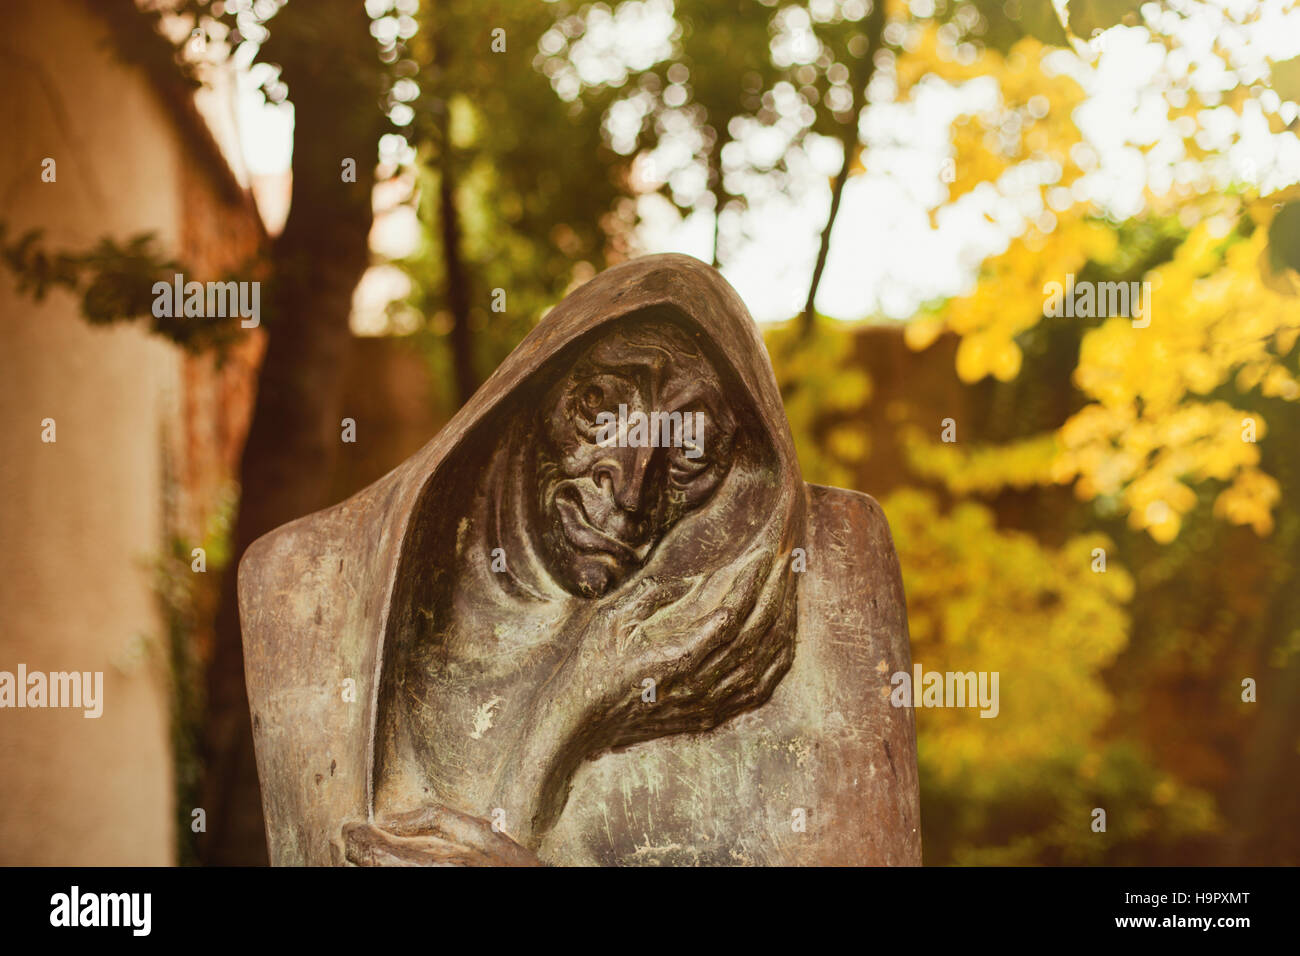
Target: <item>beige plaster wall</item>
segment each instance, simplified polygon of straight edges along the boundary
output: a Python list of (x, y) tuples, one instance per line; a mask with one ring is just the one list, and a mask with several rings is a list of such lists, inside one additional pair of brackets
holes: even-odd
[[(73, 297), (57, 291), (39, 305), (17, 293), (11, 276), (0, 268), (0, 669), (103, 671), (104, 716), (92, 720), (73, 710), (0, 709), (0, 864), (166, 865), (174, 860), (173, 800), (163, 622), (154, 595), (150, 564), (162, 546), (162, 431), (177, 429), (182, 367), (179, 350), (135, 327), (92, 328), (79, 317)], [(181, 147), (169, 117), (140, 74), (110, 57), (101, 25), (75, 0), (12, 5), (0, 52), (0, 199), (11, 237), (39, 225), (51, 249), (84, 249), (103, 235), (126, 236), (153, 229), (165, 247), (174, 250), (179, 227)], [(57, 182), (41, 182), (42, 158), (56, 159)], [(41, 420), (56, 419), (57, 442), (41, 442)]]

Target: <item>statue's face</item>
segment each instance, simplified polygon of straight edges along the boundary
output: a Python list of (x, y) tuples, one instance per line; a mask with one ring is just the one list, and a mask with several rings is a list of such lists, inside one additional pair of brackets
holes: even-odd
[(686, 334), (667, 322), (647, 322), (608, 333), (591, 345), (547, 393), (542, 404), (535, 457), (535, 522), (548, 570), (572, 593), (593, 597), (606, 593), (643, 565), (666, 532), (686, 514), (705, 503), (731, 467), (736, 421), (716, 369)]

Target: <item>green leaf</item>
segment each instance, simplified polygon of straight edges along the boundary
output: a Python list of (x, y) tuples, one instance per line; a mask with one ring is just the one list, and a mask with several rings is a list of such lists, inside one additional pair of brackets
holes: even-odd
[(1275, 270), (1293, 269), (1300, 272), (1300, 200), (1286, 203), (1277, 213), (1270, 224), (1268, 234), (1270, 263)]
[(1067, 10), (1070, 31), (1081, 39), (1089, 39), (1095, 32), (1107, 29), (1119, 24), (1130, 14), (1136, 14), (1142, 4), (1142, 0), (1069, 0)]
[(1049, 45), (1067, 46), (1069, 41), (1062, 22), (1051, 0), (1020, 0), (1021, 11), (1020, 20), (1025, 33)]
[(983, 38), (986, 45), (1004, 54), (1019, 40), (1027, 34), (1048, 45), (1068, 46), (1069, 40), (1051, 0), (974, 0), (985, 22), (986, 30)]
[(1300, 56), (1272, 64), (1272, 78), (1271, 87), (1282, 99), (1300, 103)]

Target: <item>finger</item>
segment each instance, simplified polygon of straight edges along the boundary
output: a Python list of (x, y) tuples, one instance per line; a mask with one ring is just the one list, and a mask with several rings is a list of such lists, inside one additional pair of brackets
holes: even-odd
[(747, 617), (753, 608), (768, 556), (759, 552), (744, 560), (732, 575), (725, 579), (711, 578), (707, 586), (699, 590), (692, 603), (703, 604), (710, 609), (706, 614), (683, 627), (677, 614), (665, 615), (643, 625), (651, 646), (649, 654), (666, 663), (669, 671), (682, 674), (697, 667), (701, 660), (736, 636), (735, 623)]
[(756, 615), (742, 626), (737, 637), (720, 645), (699, 668), (665, 689), (664, 707), (653, 717), (680, 726), (684, 711), (695, 710), (705, 728), (715, 726), (757, 702), (765, 701), (793, 662), (795, 641), (794, 619), (798, 606), (779, 591), (786, 579), (783, 566), (777, 566), (770, 575)]
[(662, 581), (653, 577), (647, 577), (637, 584), (628, 594), (624, 595), (615, 603), (601, 612), (607, 633), (614, 639), (613, 650), (621, 657), (636, 640), (646, 641), (646, 634), (641, 629), (642, 624), (657, 613), (680, 599), (697, 584), (688, 579), (675, 578)]
[(762, 549), (757, 549), (750, 554), (743, 556), (729, 580), (719, 580), (708, 596), (713, 599), (710, 603), (714, 606), (722, 606), (731, 609), (737, 620), (743, 620), (753, 608), (761, 586), (767, 578), (774, 559), (772, 554)]
[(744, 624), (743, 633), (731, 640), (721, 642), (709, 659), (709, 670), (698, 669), (668, 683), (656, 708), (639, 722), (637, 739), (664, 734), (707, 730), (717, 726), (734, 715), (766, 701), (792, 665), (795, 653), (794, 617), (797, 613), (797, 604), (778, 591), (790, 581), (779, 565), (770, 576), (760, 602), (760, 613)]
[[(706, 682), (715, 680), (735, 667), (737, 660), (749, 656), (753, 649), (768, 641), (770, 636), (780, 637), (772, 632), (779, 615), (789, 612), (786, 606), (791, 597), (787, 592), (791, 582), (785, 564), (777, 564), (772, 567), (764, 584), (762, 593), (751, 607), (752, 618), (744, 621), (735, 640), (714, 650), (702, 663), (697, 673), (700, 680)], [(788, 628), (777, 629), (784, 633)]]
[(399, 836), (420, 836), (431, 834), (488, 857), (488, 865), (532, 866), (541, 864), (535, 856), (504, 833), (493, 829), (489, 822), (444, 806), (432, 806), (393, 815), (381, 821), (382, 829)]
[(671, 578), (667, 580), (651, 577), (643, 580), (621, 611), (632, 620), (642, 621), (661, 609), (679, 600), (700, 583), (700, 578)]
[(764, 552), (759, 552), (745, 564), (729, 592), (724, 599), (723, 606), (730, 609), (737, 624), (743, 624), (753, 611), (766, 582), (773, 576), (774, 555)]
[(751, 705), (765, 701), (788, 670), (793, 661), (795, 650), (794, 641), (786, 639), (763, 641), (754, 657), (743, 662), (719, 678), (709, 692), (709, 696), (716, 700), (719, 708), (733, 714)]
[(399, 813), (384, 817), (380, 822), (379, 828), (389, 834), (399, 836), (412, 836), (430, 832), (441, 832), (441, 822), (446, 812), (440, 807), (424, 807), (416, 810)]
[(651, 649), (652, 660), (646, 663), (652, 671), (659, 670), (661, 684), (671, 684), (674, 678), (689, 677), (697, 665), (698, 660), (734, 637), (734, 613), (726, 608), (718, 608), (710, 613), (704, 620), (688, 627), (680, 634), (678, 643), (659, 649)]
[(343, 829), (346, 858), (358, 866), (491, 866), (493, 862), (478, 851), (435, 836), (398, 837), (370, 824), (348, 824)]
[(795, 655), (795, 647), (793, 642), (782, 644), (779, 651), (765, 669), (757, 682), (753, 685), (741, 691), (735, 702), (737, 709), (747, 709), (764, 704), (773, 693), (792, 665)]

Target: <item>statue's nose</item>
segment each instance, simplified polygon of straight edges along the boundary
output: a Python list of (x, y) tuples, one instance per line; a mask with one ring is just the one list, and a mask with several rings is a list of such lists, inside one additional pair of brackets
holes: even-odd
[(627, 447), (615, 449), (598, 463), (594, 471), (595, 482), (602, 487), (608, 478), (615, 503), (622, 511), (635, 513), (642, 509), (647, 476), (654, 451), (654, 447)]

